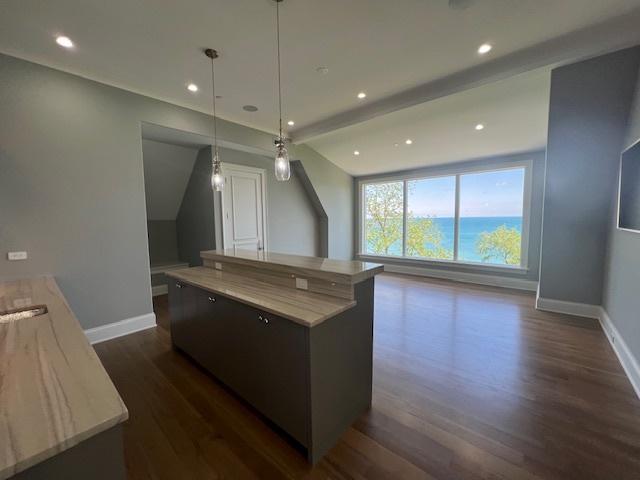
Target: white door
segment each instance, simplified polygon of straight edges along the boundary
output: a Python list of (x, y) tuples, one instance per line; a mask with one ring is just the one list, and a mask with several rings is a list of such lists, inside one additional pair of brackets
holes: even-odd
[(264, 250), (266, 233), (265, 226), (265, 170), (237, 165), (223, 164), (225, 182), (222, 205), (223, 217), (224, 248), (237, 248), (253, 250)]

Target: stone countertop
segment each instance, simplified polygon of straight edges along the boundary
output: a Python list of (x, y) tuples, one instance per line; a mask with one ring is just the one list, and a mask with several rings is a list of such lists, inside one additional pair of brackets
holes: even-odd
[(20, 315), (0, 316), (0, 479), (8, 478), (126, 420), (128, 416), (127, 409), (53, 278), (49, 275), (16, 281), (0, 282), (0, 313), (20, 311), (30, 307), (46, 307), (47, 313), (20, 319)]
[(344, 284), (354, 284), (359, 283), (382, 272), (384, 268), (381, 264), (350, 260), (341, 260), (295, 255), (291, 255), (265, 251), (257, 251), (238, 249), (227, 249), (223, 250), (213, 250), (201, 252), (201, 257), (207, 260), (225, 262), (231, 262), (243, 265), (258, 266), (262, 269), (279, 272), (296, 270), (301, 275), (324, 279), (333, 282)]
[(307, 327), (313, 327), (334, 316), (356, 305), (356, 301), (296, 289), (286, 288), (239, 275), (204, 267), (195, 267), (187, 269), (168, 271), (167, 276), (177, 280), (232, 299), (280, 316)]

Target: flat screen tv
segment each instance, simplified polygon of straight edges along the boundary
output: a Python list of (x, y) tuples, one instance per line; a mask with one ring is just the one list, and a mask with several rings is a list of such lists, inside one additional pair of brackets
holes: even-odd
[(620, 170), (620, 178), (618, 218), (618, 228), (640, 233), (640, 140), (628, 149), (624, 151), (621, 157)]

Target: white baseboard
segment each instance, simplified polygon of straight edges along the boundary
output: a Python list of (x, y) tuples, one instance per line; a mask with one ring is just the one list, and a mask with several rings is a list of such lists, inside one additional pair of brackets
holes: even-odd
[(591, 318), (598, 319), (604, 332), (635, 391), (636, 395), (640, 398), (640, 364), (631, 351), (611, 320), (607, 312), (602, 306), (596, 305), (579, 303), (543, 298), (538, 295), (536, 301), (536, 308), (542, 310)]
[(134, 317), (113, 323), (85, 330), (85, 333), (90, 343), (94, 344), (154, 327), (156, 326), (156, 318), (154, 313), (149, 313), (141, 316)]
[(158, 285), (152, 286), (152, 297), (168, 294), (168, 286), (169, 285), (166, 284), (162, 285)]
[(601, 307), (597, 305), (578, 303), (540, 297), (539, 294), (536, 298), (536, 309), (558, 313), (566, 314), (588, 318), (599, 319)]
[(485, 274), (472, 273), (456, 271), (435, 269), (393, 264), (384, 264), (384, 272), (398, 273), (452, 280), (462, 282), (523, 290), (532, 291), (536, 291), (538, 283), (535, 281), (516, 278)]
[(640, 364), (628, 347), (622, 336), (620, 335), (605, 309), (600, 306), (600, 322), (603, 329), (626, 374), (632, 385), (638, 397), (640, 398)]

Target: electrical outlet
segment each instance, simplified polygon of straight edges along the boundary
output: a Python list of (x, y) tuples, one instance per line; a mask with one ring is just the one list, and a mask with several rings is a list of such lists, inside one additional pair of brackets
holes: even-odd
[(296, 287), (297, 289), (308, 290), (308, 280), (303, 278), (297, 278), (295, 279), (296, 283)]
[(215, 262), (214, 264), (214, 268), (217, 270), (222, 270), (222, 264), (219, 262)]
[(20, 251), (16, 252), (8, 252), (7, 256), (9, 261), (23, 260), (27, 260), (28, 256), (26, 251)]

